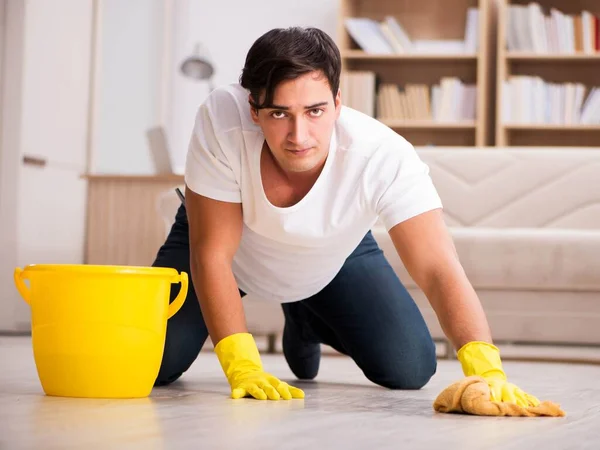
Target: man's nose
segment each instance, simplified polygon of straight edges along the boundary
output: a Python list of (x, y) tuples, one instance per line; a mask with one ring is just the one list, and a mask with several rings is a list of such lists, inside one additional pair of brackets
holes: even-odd
[(302, 118), (295, 118), (291, 123), (291, 127), (288, 138), (290, 142), (296, 145), (300, 145), (308, 141), (308, 127), (305, 120)]

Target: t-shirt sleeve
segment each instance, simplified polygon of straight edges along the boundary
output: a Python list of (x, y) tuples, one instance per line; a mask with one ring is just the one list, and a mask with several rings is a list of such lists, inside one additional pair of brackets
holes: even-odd
[(413, 146), (400, 135), (396, 135), (382, 144), (372, 157), (367, 170), (367, 183), (368, 191), (367, 198), (380, 220), (388, 231), (397, 224), (425, 212), (435, 209), (442, 208), (442, 202), (434, 185), (429, 173), (429, 167), (419, 157)]
[(189, 189), (198, 194), (217, 200), (235, 203), (241, 202), (241, 194), (239, 182), (236, 176), (235, 155), (234, 149), (228, 148), (230, 140), (225, 133), (221, 133), (215, 129), (213, 118), (206, 103), (200, 107), (196, 117), (195, 122), (187, 153), (185, 169), (185, 182)]

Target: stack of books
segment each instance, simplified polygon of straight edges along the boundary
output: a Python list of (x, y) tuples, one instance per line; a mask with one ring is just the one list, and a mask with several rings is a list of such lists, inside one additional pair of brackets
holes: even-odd
[(477, 51), (479, 12), (478, 8), (468, 8), (463, 39), (442, 39), (438, 40), (422, 39), (412, 39), (398, 20), (392, 16), (387, 16), (382, 21), (361, 17), (345, 18), (345, 27), (350, 36), (363, 51), (370, 54), (456, 54), (473, 53)]
[(509, 78), (503, 85), (502, 114), (504, 124), (542, 124), (565, 125), (573, 124), (592, 125), (600, 125), (600, 87), (588, 87), (580, 83), (558, 83), (548, 82), (537, 76), (516, 75)]
[(554, 7), (545, 12), (538, 3), (533, 2), (527, 5), (509, 5), (507, 12), (507, 47), (509, 51), (522, 52), (529, 52), (543, 54), (557, 54), (562, 53), (571, 54), (578, 53), (591, 54), (600, 51), (600, 23), (599, 18), (585, 10), (578, 14), (566, 14)]
[(472, 84), (466, 84), (456, 77), (443, 77), (438, 84), (431, 86), (424, 84), (408, 84), (401, 86), (391, 83), (377, 83), (377, 78), (375, 73), (371, 71), (350, 71), (342, 73), (340, 86), (342, 91), (342, 103), (347, 106), (383, 121), (393, 120), (447, 122), (466, 121), (475, 120), (476, 114), (476, 86)]
[(407, 84), (402, 87), (394, 84), (382, 84), (379, 88), (377, 99), (377, 112), (379, 120), (420, 120), (438, 122), (454, 122), (475, 120), (476, 112), (476, 85), (466, 84), (454, 77), (443, 77), (439, 83), (430, 87), (423, 84)]

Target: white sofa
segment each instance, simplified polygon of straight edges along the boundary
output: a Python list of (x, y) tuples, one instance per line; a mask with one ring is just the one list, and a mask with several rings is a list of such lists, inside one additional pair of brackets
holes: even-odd
[[(454, 238), (461, 261), (482, 302), (496, 342), (600, 345), (600, 149), (479, 148), (418, 149), (421, 158), (430, 166), (432, 178), (443, 201), (445, 218)], [(378, 226), (372, 231), (388, 259), (419, 306), (435, 339), (446, 339), (427, 300), (406, 272), (385, 230)], [(280, 306), (249, 296), (244, 300), (249, 329), (254, 334), (275, 336), (283, 331), (283, 318)], [(175, 205), (179, 202), (170, 195), (169, 200)]]
[[(432, 177), (444, 204), (445, 218), (453, 236), (461, 262), (482, 302), (496, 341), (528, 343), (567, 344), (600, 344), (600, 149), (485, 148), (481, 149), (429, 149), (419, 151), (421, 158), (429, 165)], [(425, 297), (406, 272), (385, 230), (377, 228), (374, 233), (388, 259), (419, 305), (435, 339), (444, 337), (434, 313)]]

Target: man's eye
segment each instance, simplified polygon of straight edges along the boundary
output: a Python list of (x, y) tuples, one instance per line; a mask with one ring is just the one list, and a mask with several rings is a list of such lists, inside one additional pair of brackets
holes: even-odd
[(277, 119), (282, 118), (285, 116), (285, 113), (281, 111), (275, 111), (271, 113), (271, 115), (272, 117)]
[(323, 109), (318, 108), (310, 111), (311, 116), (316, 117), (318, 117), (322, 115), (324, 111)]

